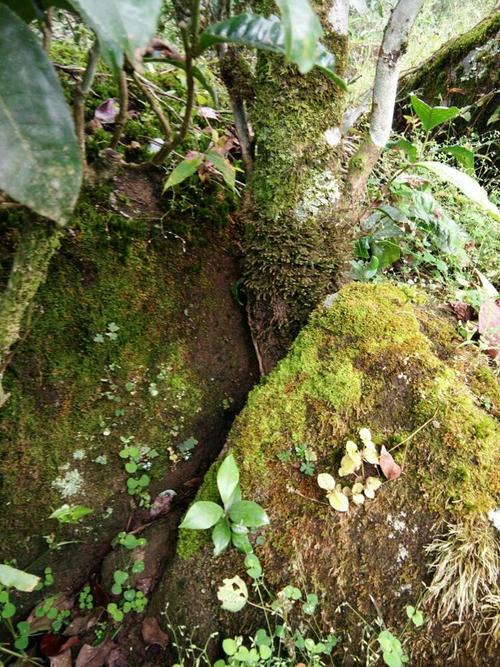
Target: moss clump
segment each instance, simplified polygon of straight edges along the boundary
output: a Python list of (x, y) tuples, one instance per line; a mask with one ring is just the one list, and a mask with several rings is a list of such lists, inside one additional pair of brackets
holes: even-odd
[(197, 417), (203, 399), (200, 384), (188, 366), (182, 311), (170, 264), (165, 261), (165, 246), (158, 252), (150, 245), (148, 229), (140, 219), (126, 219), (109, 210), (109, 188), (101, 187), (85, 195), (72, 222), (72, 228), (49, 271), (47, 282), (40, 288), (32, 313), (28, 336), (18, 347), (6, 376), (6, 387), (12, 396), (2, 410), (0, 425), (0, 503), (7, 509), (0, 518), (1, 558), (17, 557), (21, 561), (37, 553), (39, 546), (32, 536), (49, 535), (55, 524), (47, 519), (53, 509), (65, 502), (87, 504), (95, 510), (94, 520), (117, 492), (123, 493), (126, 476), (118, 452), (124, 446), (120, 438), (134, 437), (134, 442), (158, 450), (157, 467), (164, 467), (170, 456), (168, 449)]
[[(233, 425), (224, 453), (233, 452), (239, 464), (243, 497), (257, 501), (269, 512), (271, 524), (264, 532), (265, 542), (255, 547), (265, 573), (267, 586), (276, 592), (289, 583), (317, 593), (321, 600), (321, 623), (325, 631), (335, 623), (336, 633), (350, 638), (349, 651), (358, 656), (362, 644), (358, 617), (346, 607), (342, 614), (335, 613), (343, 602), (369, 619), (374, 617), (373, 600), (383, 609), (386, 626), (402, 632), (405, 616), (404, 606), (421, 599), (429, 565), (425, 548), (437, 533), (441, 521), (464, 522), (484, 521), (484, 513), (493, 507), (498, 493), (498, 428), (493, 418), (479, 406), (475, 395), (462, 380), (459, 371), (443, 360), (449, 352), (444, 342), (449, 326), (415, 303), (414, 295), (389, 284), (352, 284), (339, 292), (330, 306), (317, 309), (287, 355), (250, 395), (246, 407)], [(175, 616), (169, 620), (203, 628), (202, 643), (214, 629), (229, 637), (253, 622), (221, 614), (214, 590), (224, 577), (246, 574), (233, 552), (214, 560), (207, 546), (210, 537), (181, 531), (177, 559), (169, 569), (153, 604), (161, 611), (167, 602)], [(390, 449), (404, 471), (397, 481), (385, 482), (374, 499), (341, 515), (328, 506), (315, 478), (302, 474), (292, 462), (284, 462), (276, 455), (301, 442), (317, 453), (316, 471), (336, 475), (347, 439), (357, 440), (360, 427), (369, 427), (376, 443)], [(456, 632), (456, 626), (451, 625), (422, 640), (412, 656), (416, 662), (433, 652), (433, 642), (440, 647), (439, 659), (448, 655), (441, 634)], [(198, 499), (217, 500), (214, 466), (198, 495)], [(381, 475), (380, 471), (365, 464), (364, 475)], [(342, 478), (342, 486), (355, 480)], [(345, 642), (339, 650), (344, 656)]]

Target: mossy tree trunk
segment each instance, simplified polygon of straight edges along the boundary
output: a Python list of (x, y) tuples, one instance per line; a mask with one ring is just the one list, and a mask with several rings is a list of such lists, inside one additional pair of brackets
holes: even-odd
[[(497, 111), (496, 122), (494, 115), (499, 106), (498, 91), (500, 84), (500, 11), (496, 11), (467, 32), (446, 43), (421, 66), (407, 74), (401, 81), (399, 96), (402, 101), (398, 109), (397, 120), (398, 127), (404, 127), (405, 122), (403, 116), (408, 100), (409, 93), (415, 92), (429, 104), (455, 105), (459, 107), (470, 105), (470, 119), (462, 122), (479, 133), (499, 126), (500, 118)], [(457, 125), (462, 132), (464, 126)]]
[[(332, 213), (341, 193), (342, 156), (337, 148), (340, 141), (340, 127), (345, 105), (345, 93), (319, 71), (314, 71), (303, 77), (294, 66), (287, 65), (280, 57), (260, 52), (258, 56), (255, 83), (255, 98), (250, 109), (250, 118), (255, 135), (256, 155), (245, 207), (246, 239), (244, 272), (248, 297), (249, 317), (263, 372), (267, 372), (284, 353), (312, 309), (322, 297), (334, 288), (337, 275), (337, 267), (343, 252), (340, 241), (343, 236), (336, 227), (337, 219)], [(325, 33), (324, 43), (336, 54), (337, 72), (342, 76), (347, 69), (347, 20), (344, 30), (335, 28), (327, 17), (334, 3), (319, 0), (313, 3), (322, 20)], [(254, 3), (256, 11), (266, 14), (276, 13), (274, 2), (266, 0)]]
[(27, 225), (21, 232), (13, 260), (12, 266), (6, 287), (0, 295), (0, 408), (8, 397), (2, 385), (3, 376), (11, 355), (11, 350), (20, 337), (23, 324), (33, 299), (39, 287), (45, 280), (50, 260), (59, 246), (61, 231), (53, 223), (38, 221)]

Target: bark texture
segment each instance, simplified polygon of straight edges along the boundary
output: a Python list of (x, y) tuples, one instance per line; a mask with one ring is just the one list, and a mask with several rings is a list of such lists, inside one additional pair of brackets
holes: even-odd
[[(342, 177), (341, 155), (337, 148), (344, 109), (345, 94), (321, 72), (315, 70), (304, 76), (278, 56), (259, 52), (255, 83), (256, 96), (250, 111), (250, 118), (256, 139), (256, 157), (244, 214), (247, 229), (244, 271), (248, 296), (249, 317), (261, 361), (261, 371), (267, 372), (284, 353), (314, 306), (335, 286), (337, 258), (342, 255), (341, 238), (332, 210), (340, 197)], [(347, 35), (334, 33), (328, 15), (332, 3), (323, 1), (314, 3), (325, 30), (324, 44), (337, 56), (337, 72), (342, 76), (346, 69), (347, 55)], [(255, 9), (264, 14), (276, 13), (275, 3), (265, 0), (255, 4)]]

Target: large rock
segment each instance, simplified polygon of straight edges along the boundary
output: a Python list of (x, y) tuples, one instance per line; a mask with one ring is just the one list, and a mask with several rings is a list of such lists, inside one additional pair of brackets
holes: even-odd
[[(463, 642), (453, 664), (488, 664), (489, 649), (466, 643), (475, 631), (493, 632), (478, 610), (488, 593), (494, 594), (498, 546), (487, 512), (494, 509), (499, 480), (497, 450), (500, 438), (491, 407), (498, 399), (498, 390), (488, 369), (478, 358), (459, 353), (451, 326), (415, 300), (415, 295), (392, 286), (353, 284), (342, 290), (324, 307), (318, 309), (297, 339), (290, 353), (250, 396), (246, 407), (233, 426), (224, 453), (233, 452), (239, 464), (244, 497), (259, 502), (270, 513), (271, 525), (263, 531), (265, 544), (254, 547), (263, 565), (268, 587), (276, 592), (289, 583), (321, 597), (320, 623), (326, 629), (332, 625), (343, 638), (338, 655), (343, 655), (350, 635), (349, 655), (362, 655), (358, 612), (371, 622), (380, 612), (387, 626), (400, 633), (407, 622), (404, 606), (421, 604), (428, 583), (439, 593), (434, 600), (426, 593), (427, 626), (414, 634), (412, 664), (439, 665)], [(217, 629), (223, 635), (254, 630), (252, 614), (222, 612), (215, 593), (223, 578), (237, 574), (246, 577), (241, 555), (234, 550), (214, 559), (206, 532), (180, 531), (176, 560), (168, 568), (152, 606), (157, 614), (167, 613), (170, 622), (199, 628), (195, 636), (200, 641)], [(316, 472), (328, 472), (336, 476), (346, 441), (357, 437), (361, 427), (370, 428), (375, 442), (390, 449), (401, 442), (393, 454), (404, 470), (399, 479), (384, 483), (374, 499), (342, 515), (323, 503), (325, 497), (313, 476), (304, 475), (293, 462), (282, 462), (277, 456), (304, 442), (317, 453)], [(197, 499), (217, 500), (215, 480), (217, 462), (208, 473)], [(430, 567), (433, 558), (445, 569), (439, 573)], [(340, 614), (335, 612), (340, 604), (348, 603)], [(428, 554), (425, 547), (432, 543), (434, 551)], [(461, 624), (448, 625), (460, 616)], [(489, 405), (490, 415), (481, 405)]]

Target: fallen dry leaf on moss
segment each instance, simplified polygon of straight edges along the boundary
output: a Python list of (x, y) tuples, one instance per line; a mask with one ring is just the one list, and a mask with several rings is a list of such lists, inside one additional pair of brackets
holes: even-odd
[(402, 471), (401, 467), (397, 464), (392, 456), (384, 446), (382, 445), (380, 455), (380, 466), (384, 475), (387, 479), (391, 481), (396, 479), (400, 476)]

